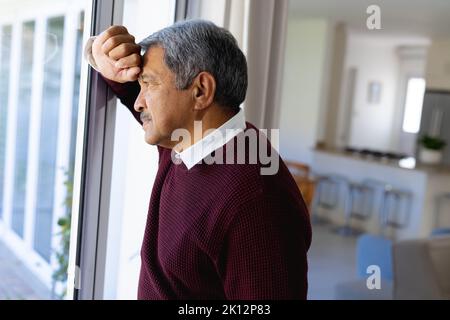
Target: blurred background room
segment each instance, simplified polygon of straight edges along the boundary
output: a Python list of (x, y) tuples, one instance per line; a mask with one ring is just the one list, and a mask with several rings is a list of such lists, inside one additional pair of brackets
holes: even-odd
[[(310, 205), (313, 224), (313, 243), (309, 254), (310, 270), (309, 276), (310, 284), (309, 299), (369, 299), (450, 298), (450, 248), (445, 237), (450, 231), (450, 148), (445, 146), (450, 140), (450, 3), (443, 1), (376, 1), (380, 11), (380, 29), (370, 29), (366, 23), (372, 12), (367, 10), (374, 1), (320, 1), (291, 0), (289, 6), (284, 75), (280, 116), (280, 151), (284, 158), (307, 165), (311, 171), (305, 180), (305, 171), (297, 170), (300, 188), (304, 183), (308, 192), (313, 179), (314, 197)], [(371, 265), (380, 266), (381, 290), (368, 290), (367, 281), (372, 272), (367, 269)]]

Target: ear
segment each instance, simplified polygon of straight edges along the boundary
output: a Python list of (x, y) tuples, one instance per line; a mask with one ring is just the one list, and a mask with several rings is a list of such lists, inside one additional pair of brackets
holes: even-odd
[(216, 82), (214, 78), (210, 73), (206, 72), (200, 72), (196, 77), (193, 82), (192, 87), (192, 99), (193, 97), (195, 107), (193, 108), (196, 110), (202, 110), (208, 107), (213, 103), (216, 89)]

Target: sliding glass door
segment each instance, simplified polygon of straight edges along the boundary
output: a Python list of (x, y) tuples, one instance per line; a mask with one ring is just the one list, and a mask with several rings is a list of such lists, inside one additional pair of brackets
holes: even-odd
[(0, 207), (0, 299), (46, 299), (63, 297), (66, 285), (73, 180), (81, 79), (82, 44), (92, 1), (47, 0), (41, 1), (13, 0), (2, 0), (0, 6)]

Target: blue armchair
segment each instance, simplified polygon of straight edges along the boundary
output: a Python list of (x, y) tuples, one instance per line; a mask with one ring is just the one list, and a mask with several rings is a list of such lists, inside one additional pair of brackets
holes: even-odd
[[(364, 234), (358, 238), (356, 252), (357, 276), (354, 280), (338, 284), (335, 289), (335, 298), (341, 300), (389, 300), (393, 298), (393, 289), (392, 284), (393, 276), (392, 253), (392, 241), (384, 237), (368, 234)], [(381, 284), (381, 289), (369, 289), (367, 285), (367, 279), (371, 274), (367, 274), (367, 268), (372, 265), (376, 265), (380, 268)]]

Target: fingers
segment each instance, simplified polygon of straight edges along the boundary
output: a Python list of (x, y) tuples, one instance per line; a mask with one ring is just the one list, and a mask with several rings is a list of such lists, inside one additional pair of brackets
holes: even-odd
[(120, 59), (115, 63), (115, 67), (120, 69), (125, 68), (140, 67), (142, 63), (142, 59), (140, 55), (141, 54), (134, 53), (136, 54), (132, 54)]
[(141, 48), (137, 45), (133, 43), (122, 43), (107, 53), (111, 59), (112, 58), (114, 60), (118, 60), (131, 55), (136, 54), (140, 54)]
[[(92, 46), (92, 51), (94, 55), (107, 55), (113, 49), (123, 43), (131, 43), (135, 44), (135, 38), (129, 34), (126, 28), (122, 26), (112, 26), (97, 36)], [(139, 50), (141, 49), (135, 46), (134, 50)]]
[(118, 74), (121, 79), (123, 79), (123, 81), (133, 81), (137, 80), (139, 75), (141, 71), (141, 68), (139, 67), (130, 67), (132, 68), (128, 68), (120, 70)]
[(98, 38), (98, 42), (101, 47), (108, 39), (109, 39), (115, 36), (120, 35), (129, 35), (128, 30), (123, 26), (112, 26), (110, 27), (99, 35)]
[(124, 43), (129, 43), (133, 44), (137, 46), (135, 43), (135, 38), (132, 36), (128, 34), (119, 34), (121, 35), (116, 35), (109, 38), (104, 42), (101, 48), (104, 53), (107, 54), (112, 50), (118, 46)]
[(135, 43), (135, 38), (129, 34), (127, 29), (122, 26), (112, 26), (97, 36), (92, 45), (92, 54), (96, 61), (97, 66), (102, 74), (107, 78), (115, 81), (122, 82), (135, 81), (140, 73), (142, 64), (140, 55), (141, 47)]

